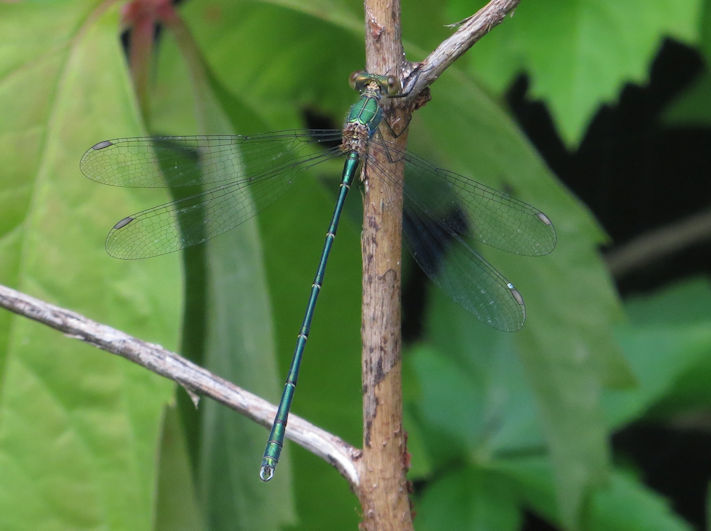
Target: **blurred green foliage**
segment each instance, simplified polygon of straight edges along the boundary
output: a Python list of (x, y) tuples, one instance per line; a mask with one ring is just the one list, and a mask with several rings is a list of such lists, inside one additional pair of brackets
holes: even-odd
[[(432, 86), (433, 100), (412, 120), (411, 149), (448, 168), (509, 192), (545, 211), (555, 223), (560, 243), (552, 256), (534, 259), (481, 250), (526, 296), (529, 319), (523, 332), (508, 335), (488, 329), (429, 285), (422, 336), (404, 351), (406, 414), (417, 526), (426, 529), (517, 529), (527, 508), (561, 527), (595, 529), (685, 529), (687, 525), (631, 471), (611, 464), (607, 440), (611, 431), (651, 414), (659, 418), (708, 406), (711, 291), (706, 281), (695, 280), (628, 303), (626, 321), (597, 248), (606, 238), (586, 208), (557, 181), (495, 97), (520, 70), (531, 74), (533, 95), (548, 102), (565, 142), (574, 147), (595, 109), (615, 97), (624, 82), (643, 82), (652, 56), (666, 35), (694, 43), (709, 10), (697, 1), (620, 2), (584, 0), (559, 4), (526, 2)], [(271, 2), (191, 1), (180, 11), (197, 45), (194, 57), (164, 28), (152, 67), (149, 114), (141, 117), (120, 42), (119, 4), (69, 1), (0, 5), (0, 281), (174, 350), (196, 336), (202, 362), (223, 376), (276, 402), (291, 353), (334, 196), (333, 176), (325, 168), (249, 226), (214, 240), (199, 255), (204, 278), (195, 279), (196, 262), (175, 255), (139, 262), (116, 262), (105, 255), (101, 243), (106, 228), (124, 215), (168, 199), (158, 192), (111, 189), (83, 180), (77, 168), (82, 151), (103, 138), (148, 134), (242, 133), (304, 127), (304, 110), (316, 111), (339, 124), (354, 96), (345, 80), (363, 65), (363, 15), (360, 3), (316, 0)], [(277, 477), (267, 486), (256, 478), (266, 431), (205, 400), (196, 416), (174, 406), (182, 391), (150, 373), (2, 311), (0, 323), (0, 527), (18, 529), (105, 527), (119, 529), (313, 529), (354, 528), (359, 520), (357, 501), (342, 478), (328, 465), (288, 442)], [(342, 224), (314, 321), (294, 412), (360, 446), (360, 251), (357, 215)], [(409, 60), (419, 60), (450, 32), (444, 25), (471, 13), (469, 3), (429, 1), (404, 6), (403, 33)], [(187, 306), (181, 329), (181, 277), (204, 292), (204, 307)]]

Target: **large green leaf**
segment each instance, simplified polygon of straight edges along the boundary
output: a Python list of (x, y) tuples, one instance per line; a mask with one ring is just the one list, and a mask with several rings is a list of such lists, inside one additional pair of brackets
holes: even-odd
[(708, 96), (711, 91), (711, 72), (705, 70), (692, 84), (688, 89), (683, 92), (680, 96), (663, 114), (664, 122), (672, 126), (687, 126), (708, 127), (711, 122), (711, 101)]
[[(186, 13), (215, 76), (238, 105), (253, 110), (270, 130), (302, 126), (301, 113), (305, 107), (331, 113), (338, 127), (353, 96), (347, 84), (348, 74), (362, 64), (362, 41), (318, 17), (284, 7), (224, 1), (211, 4), (220, 17), (200, 17), (201, 9), (199, 5), (187, 5)], [(360, 372), (360, 250), (357, 225), (344, 216), (330, 260), (324, 286), (318, 302), (294, 403), (294, 411), (359, 446), (361, 437)], [(267, 277), (274, 315), (283, 381), (293, 350), (335, 199), (339, 166), (318, 169), (317, 176), (328, 180), (305, 183), (260, 215)], [(358, 520), (357, 501), (347, 484), (330, 466), (288, 442), (282, 455), (292, 457), (294, 466), (294, 489), (301, 529), (324, 529), (339, 525), (353, 528)], [(261, 130), (264, 126), (235, 118), (233, 124), (243, 134)], [(358, 203), (357, 193), (351, 195), (348, 208)], [(275, 390), (266, 396), (276, 402), (280, 394)], [(272, 485), (255, 485), (269, 493)], [(278, 467), (275, 482), (279, 480), (281, 471)], [(338, 41), (338, 48), (328, 45)]]
[[(691, 527), (671, 511), (666, 500), (649, 490), (636, 478), (624, 471), (614, 470), (609, 476), (608, 481), (592, 495), (586, 507), (582, 528), (601, 531), (616, 530), (640, 530), (652, 529), (687, 530)], [(558, 522), (554, 501), (555, 497), (551, 482), (552, 472), (544, 457), (520, 457), (504, 461), (500, 461), (490, 464), (489, 469), (503, 475), (518, 487), (513, 487), (524, 500), (526, 504), (551, 522)]]
[(705, 279), (694, 279), (668, 288), (652, 295), (631, 299), (626, 306), (631, 320), (618, 328), (618, 336), (626, 358), (638, 383), (633, 389), (612, 391), (605, 395), (604, 404), (609, 423), (616, 427), (632, 421), (647, 413), (654, 406), (657, 415), (668, 415), (682, 410), (707, 408), (711, 402), (707, 376), (711, 370), (711, 287)]
[[(417, 430), (425, 432), (424, 439), (430, 457), (441, 467), (463, 462), (482, 467), (504, 468), (514, 478), (525, 476), (536, 477), (536, 485), (524, 480), (522, 495), (548, 518), (556, 520), (552, 469), (548, 461), (543, 472), (529, 473), (522, 455), (546, 457), (545, 441), (533, 405), (532, 391), (524, 380), (524, 368), (512, 351), (513, 336), (477, 334), (457, 315), (444, 311), (445, 298), (435, 292), (432, 343), (446, 351), (446, 356), (436, 348), (423, 345), (411, 351), (406, 359), (419, 382), (418, 391), (411, 399), (415, 406)], [(709, 407), (708, 379), (711, 344), (711, 289), (707, 281), (695, 280), (672, 287), (652, 296), (638, 297), (627, 303), (630, 321), (618, 326), (618, 337), (637, 384), (625, 390), (606, 390), (601, 402), (610, 428), (634, 421), (654, 407), (656, 416)], [(610, 506), (630, 504), (628, 517), (639, 522), (638, 528), (643, 528), (657, 510), (646, 506), (654, 498), (631, 479), (613, 477), (611, 481), (599, 483), (589, 499), (595, 509), (584, 512), (583, 521), (596, 522), (597, 528), (604, 529), (615, 520), (624, 521), (625, 511)], [(578, 438), (594, 438), (599, 427), (578, 424)], [(475, 341), (478, 345), (474, 351), (466, 347)], [(548, 493), (540, 500), (537, 495), (541, 490)], [(659, 510), (670, 512), (656, 500)], [(642, 512), (632, 514), (634, 505)], [(561, 404), (561, 415), (568, 408)]]
[[(615, 101), (624, 84), (630, 82), (642, 84), (647, 80), (649, 64), (664, 38), (671, 37), (692, 44), (697, 38), (701, 0), (569, 0), (565, 2), (554, 0), (522, 1), (512, 18), (499, 27), (477, 45), (468, 59), (472, 72), (496, 92), (501, 93), (517, 74), (526, 72), (531, 78), (530, 96), (547, 102), (563, 141), (571, 148), (578, 145), (599, 105)], [(471, 2), (452, 0), (451, 13), (455, 20), (472, 12)]]
[[(178, 280), (177, 257), (165, 257), (148, 264), (114, 261), (105, 254), (102, 243), (110, 222), (147, 204), (136, 194), (98, 186), (82, 177), (77, 166), (81, 153), (99, 139), (142, 132), (118, 37), (119, 11), (100, 2), (4, 3), (0, 9), (0, 30), (6, 43), (0, 52), (0, 173), (0, 248), (0, 281), (144, 338), (175, 347), (179, 302), (174, 288)], [(0, 351), (4, 357), (0, 403), (0, 527), (10, 529), (151, 528), (154, 511), (155, 459), (162, 408), (171, 398), (173, 386), (144, 369), (80, 343), (30, 321), (2, 312)]]
[(444, 529), (491, 530), (503, 531), (521, 529), (521, 513), (518, 506), (518, 500), (511, 481), (500, 475), (469, 467), (456, 469), (439, 478), (425, 491), (414, 521), (418, 530), (440, 530)]
[(702, 14), (698, 18), (698, 24), (700, 35), (700, 43), (699, 48), (705, 61), (705, 68), (689, 88), (681, 93), (676, 100), (667, 110), (664, 115), (666, 123), (681, 125), (695, 125), (708, 127), (711, 122), (711, 101), (708, 96), (711, 86), (711, 4), (707, 0), (703, 5)]
[[(412, 145), (446, 167), (470, 175), (492, 186), (511, 190), (515, 196), (533, 204), (545, 211), (556, 225), (559, 245), (550, 256), (527, 258), (484, 249), (485, 256), (518, 286), (526, 301), (528, 317), (526, 327), (510, 342), (524, 364), (525, 377), (534, 391), (535, 401), (551, 451), (559, 483), (560, 505), (567, 523), (571, 524), (580, 509), (585, 490), (603, 478), (607, 459), (603, 419), (599, 407), (600, 381), (623, 384), (630, 380), (611, 333), (611, 325), (621, 314), (612, 286), (595, 247), (604, 237), (586, 210), (557, 183), (520, 133), (501, 110), (469, 81), (451, 71), (433, 87), (433, 102), (420, 112), (412, 124)], [(431, 314), (443, 325), (437, 335), (445, 352), (453, 342), (459, 343), (473, 356), (489, 356), (481, 336), (498, 333), (481, 326), (452, 303), (449, 309)]]
[(183, 425), (175, 407), (167, 407), (164, 421), (159, 460), (159, 472), (157, 485), (156, 516), (154, 528), (159, 531), (198, 531), (205, 528), (203, 513), (200, 509), (198, 498), (193, 478), (194, 474), (190, 466), (191, 462), (185, 438)]
[[(232, 231), (184, 253), (184, 269), (187, 285), (182, 347), (186, 354), (198, 358), (206, 368), (262, 396), (279, 393), (279, 378), (276, 370), (272, 323), (262, 259), (262, 251), (255, 221), (251, 221)], [(267, 490), (258, 480), (257, 472), (267, 433), (263, 428), (212, 401), (202, 401), (197, 427), (199, 434), (195, 451), (197, 492), (208, 529), (277, 529), (293, 520), (290, 466), (288, 457), (282, 460), (279, 477)], [(228, 116), (230, 100), (220, 101), (221, 88), (215, 86), (192, 39), (181, 33), (178, 47), (169, 32), (161, 43), (151, 115), (151, 123), (155, 133), (189, 134), (224, 134), (232, 131)], [(164, 498), (172, 495), (169, 491), (160, 493)], [(273, 502), (274, 496), (281, 501), (276, 507)]]

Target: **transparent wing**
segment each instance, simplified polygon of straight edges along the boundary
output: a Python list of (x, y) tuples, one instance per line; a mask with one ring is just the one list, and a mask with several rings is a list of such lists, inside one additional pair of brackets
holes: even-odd
[(142, 188), (169, 187), (188, 187), (237, 181), (292, 164), (299, 155), (315, 144), (331, 145), (340, 141), (341, 134), (340, 130), (292, 130), (251, 135), (180, 136), (160, 137), (124, 138), (101, 141), (87, 150), (80, 161), (80, 169), (87, 178), (107, 185)]
[(412, 191), (413, 200), (432, 217), (447, 227), (449, 231), (466, 239), (474, 240), (510, 253), (532, 256), (549, 254), (555, 247), (557, 239), (553, 224), (543, 212), (528, 204), (480, 183), (471, 178), (437, 167), (410, 153), (404, 153), (406, 184)]
[(481, 321), (500, 330), (513, 331), (520, 329), (525, 321), (525, 306), (522, 296), (502, 275), (460, 237), (448, 230), (446, 226), (427, 215), (412, 198), (406, 187), (404, 197), (403, 229), (406, 246), (420, 267), (432, 281), (436, 284), (456, 302), (473, 314)]
[(466, 177), (437, 167), (384, 141), (376, 140), (371, 143), (368, 161), (384, 179), (393, 185), (398, 186), (387, 168), (374, 158), (379, 152), (392, 161), (403, 161), (405, 168), (403, 227), (407, 246), (418, 264), (433, 282), (440, 286), (450, 297), (482, 321), (498, 329), (512, 331), (521, 328), (525, 320), (525, 307), (522, 296), (509, 282), (474, 249), (474, 242), (480, 242), (513, 253), (527, 255), (547, 254), (555, 247), (556, 235), (552, 224), (544, 212)]
[[(117, 222), (107, 236), (106, 251), (114, 257), (126, 259), (144, 258), (167, 253), (198, 244), (238, 226), (279, 197), (303, 172), (317, 164), (341, 155), (338, 145), (340, 131), (287, 131), (253, 136), (214, 136), (119, 139), (102, 142), (92, 147), (82, 158), (81, 169), (88, 177), (103, 183), (121, 186), (153, 187), (168, 186), (193, 192), (204, 186), (222, 184), (134, 214)], [(318, 144), (331, 146), (324, 151)]]

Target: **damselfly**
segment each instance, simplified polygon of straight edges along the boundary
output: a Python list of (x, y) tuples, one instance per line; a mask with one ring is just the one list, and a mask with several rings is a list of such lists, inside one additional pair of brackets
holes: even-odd
[(474, 241), (520, 255), (543, 255), (551, 252), (556, 245), (556, 234), (550, 219), (540, 210), (461, 175), (436, 167), (387, 141), (377, 132), (383, 116), (381, 98), (398, 97), (400, 89), (394, 77), (357, 72), (350, 79), (361, 96), (349, 111), (343, 130), (292, 130), (246, 136), (239, 135), (124, 138), (98, 142), (84, 154), (79, 167), (92, 180), (111, 185), (133, 187), (165, 187), (186, 192), (177, 200), (124, 217), (111, 228), (106, 240), (107, 253), (121, 259), (145, 258), (173, 252), (208, 240), (243, 223), (303, 179), (312, 167), (338, 157), (345, 157), (337, 199), (299, 333), (291, 365), (260, 468), (260, 477), (265, 481), (271, 480), (280, 455), (293, 395), (318, 296), (346, 197), (360, 167), (365, 169), (369, 178), (384, 179), (388, 185), (400, 186), (385, 160), (405, 163), (403, 230), (410, 251), (422, 270), (452, 298), (480, 320), (502, 331), (520, 330), (525, 320), (525, 306), (520, 292), (475, 250)]

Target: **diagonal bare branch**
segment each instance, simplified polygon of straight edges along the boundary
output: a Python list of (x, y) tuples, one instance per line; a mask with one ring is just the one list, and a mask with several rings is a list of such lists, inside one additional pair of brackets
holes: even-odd
[(513, 14), (513, 10), (518, 6), (521, 0), (492, 0), (475, 13), (457, 24), (458, 28), (453, 34), (442, 42), (417, 68), (418, 75), (410, 77), (410, 82), (404, 87), (404, 91), (415, 95), (419, 94), (436, 80), (449, 66), (492, 29), (503, 21), (507, 14)]
[[(123, 357), (181, 385), (195, 399), (200, 396), (207, 396), (266, 427), (270, 426), (276, 410), (276, 406), (220, 377), (159, 345), (146, 342), (103, 324), (91, 320), (80, 314), (50, 304), (0, 284), (0, 306), (60, 331), (71, 337), (84, 341), (113, 354)], [(359, 483), (357, 462), (360, 458), (361, 451), (335, 436), (291, 413), (286, 433), (288, 438), (330, 463), (347, 479), (354, 489)]]

